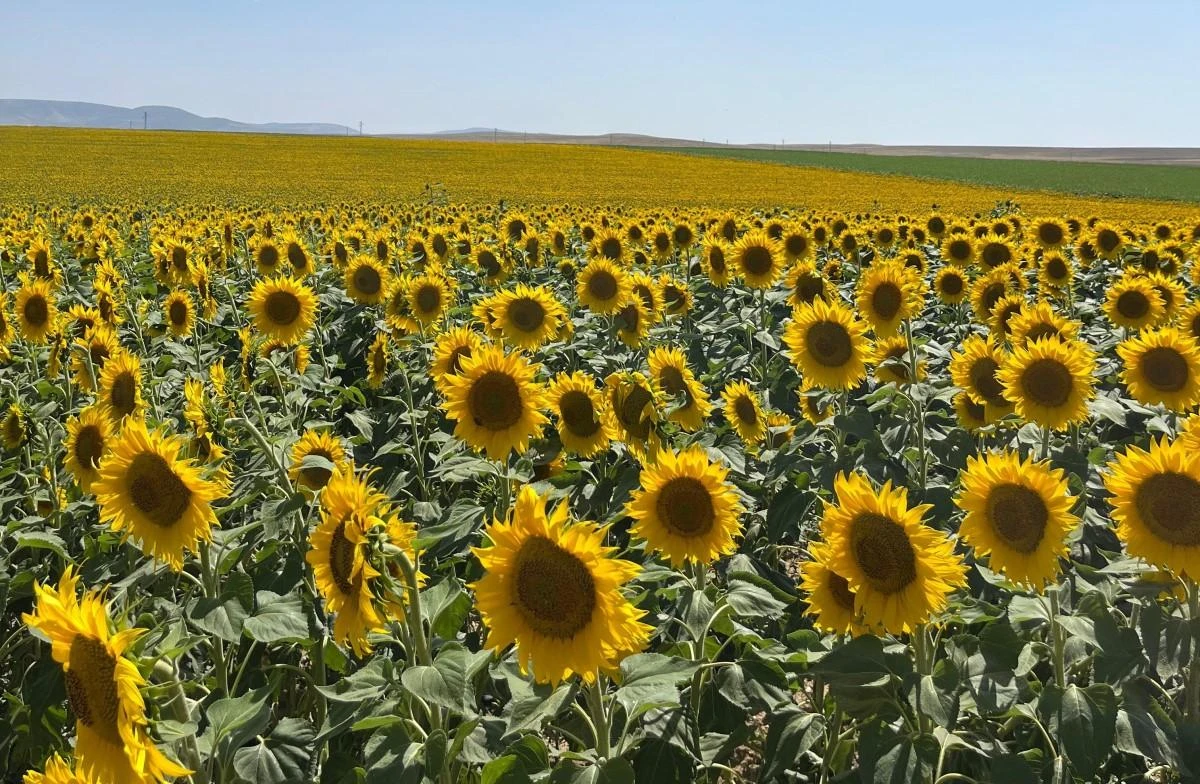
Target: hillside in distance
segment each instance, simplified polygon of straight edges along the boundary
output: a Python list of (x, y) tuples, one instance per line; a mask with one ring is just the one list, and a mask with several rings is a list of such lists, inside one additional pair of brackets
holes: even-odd
[(319, 135), (338, 135), (357, 134), (357, 130), (342, 125), (326, 123), (244, 123), (220, 117), (203, 117), (175, 107), (153, 105), (130, 108), (83, 102), (21, 99), (0, 99), (0, 125), (91, 128), (171, 130)]

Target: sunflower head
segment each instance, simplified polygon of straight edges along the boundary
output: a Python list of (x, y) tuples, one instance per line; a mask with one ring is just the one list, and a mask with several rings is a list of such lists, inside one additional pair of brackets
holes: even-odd
[(530, 364), (518, 353), (506, 355), (501, 347), (483, 346), (469, 357), (461, 358), (461, 374), (445, 377), (443, 382), (446, 396), (444, 407), (449, 417), (456, 420), (455, 435), (473, 447), (486, 452), (490, 459), (503, 460), (514, 449), (520, 453), (526, 450), (530, 439), (540, 434), (543, 425), (548, 421), (542, 411), (545, 407), (545, 389), (534, 379), (539, 366)]
[(1084, 420), (1088, 415), (1087, 403), (1093, 396), (1095, 358), (1091, 348), (1078, 340), (1064, 341), (1054, 337), (1047, 337), (1016, 348), (1004, 359), (996, 378), (1005, 390), (1004, 394), (1015, 406), (1018, 416), (1052, 430), (1064, 429), (1069, 424)]
[(800, 371), (808, 385), (825, 389), (843, 390), (853, 388), (866, 377), (867, 365), (872, 349), (865, 335), (865, 326), (850, 309), (836, 302), (829, 303), (819, 299), (794, 309), (793, 318), (785, 328), (783, 338), (792, 361)]
[(1200, 403), (1200, 347), (1195, 339), (1174, 327), (1143, 331), (1127, 339), (1117, 346), (1117, 352), (1124, 364), (1122, 376), (1132, 396), (1140, 402), (1149, 405), (1161, 404), (1174, 411), (1185, 412)]
[(272, 279), (259, 280), (253, 288), (247, 304), (258, 329), (262, 334), (289, 344), (299, 343), (315, 322), (317, 302), (314, 292), (304, 283), (289, 277), (280, 276)]

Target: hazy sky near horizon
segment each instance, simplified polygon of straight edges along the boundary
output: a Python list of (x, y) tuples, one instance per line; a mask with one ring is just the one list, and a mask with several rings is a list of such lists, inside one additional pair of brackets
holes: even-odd
[(673, 2), (425, 2), (229, 0), (147, 2), (78, 0), (0, 0), (0, 27), (7, 41), (0, 62), (0, 97), (76, 100), (127, 106), (167, 104), (200, 114), (248, 121), (364, 123), (366, 133), (428, 132), (477, 126), (559, 133), (631, 132), (735, 142), (1129, 146), (1200, 146), (1200, 0), (948, 2)]

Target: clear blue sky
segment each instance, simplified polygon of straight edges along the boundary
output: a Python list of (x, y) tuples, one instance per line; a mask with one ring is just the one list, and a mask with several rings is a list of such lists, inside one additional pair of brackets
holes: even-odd
[(424, 132), (478, 126), (565, 133), (635, 132), (729, 141), (950, 144), (1198, 146), (1200, 137), (1200, 0), (1145, 2), (873, 2), (597, 2), (317, 2), (310, 0), (163, 0), (156, 2), (49, 0), (0, 0), (0, 97), (78, 100), (129, 106), (158, 103), (249, 122), (284, 121), (364, 122), (367, 133)]

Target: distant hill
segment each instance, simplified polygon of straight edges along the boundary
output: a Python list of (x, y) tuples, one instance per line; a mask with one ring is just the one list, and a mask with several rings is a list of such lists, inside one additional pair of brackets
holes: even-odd
[(73, 127), (80, 128), (143, 128), (163, 130), (269, 133), (320, 135), (338, 135), (357, 134), (357, 130), (341, 125), (325, 123), (245, 123), (218, 117), (204, 117), (170, 106), (142, 106), (130, 108), (83, 102), (18, 99), (0, 99), (0, 125)]

